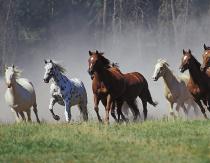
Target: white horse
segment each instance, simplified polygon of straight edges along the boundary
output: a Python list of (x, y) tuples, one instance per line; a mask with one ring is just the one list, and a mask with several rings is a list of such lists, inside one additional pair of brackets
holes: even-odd
[(7, 88), (5, 95), (5, 98), (6, 102), (9, 106), (14, 113), (15, 111), (16, 121), (19, 121), (20, 119), (19, 115), (21, 116), (23, 121), (26, 121), (24, 113), (25, 112), (27, 113), (27, 121), (31, 121), (31, 111), (30, 109), (33, 105), (33, 111), (34, 111), (38, 124), (40, 121), (38, 115), (36, 100), (36, 96), (34, 88), (31, 82), (24, 78), (20, 78), (20, 72), (14, 65), (11, 67), (5, 67), (5, 76)]
[(75, 79), (68, 79), (64, 74), (65, 70), (62, 66), (57, 63), (53, 62), (52, 60), (48, 61), (45, 60), (45, 68), (44, 81), (45, 83), (49, 83), (50, 79), (52, 79), (52, 83), (50, 87), (51, 98), (50, 100), (49, 109), (52, 115), (55, 120), (59, 120), (60, 118), (59, 116), (54, 114), (53, 109), (53, 107), (56, 102), (61, 105), (66, 107), (65, 108), (65, 117), (67, 122), (70, 122), (71, 118), (71, 112), (70, 108), (75, 105), (78, 105), (79, 109), (84, 121), (88, 121), (87, 102), (87, 95), (86, 90), (83, 83), (79, 79), (73, 78)]
[[(180, 107), (182, 107), (186, 115), (187, 113), (188, 115), (188, 111), (191, 106), (195, 107), (194, 108), (194, 111), (197, 115), (198, 108), (193, 99), (192, 96), (188, 90), (186, 85), (187, 85), (189, 78), (188, 76), (175, 76), (169, 68), (169, 64), (164, 60), (163, 59), (159, 59), (156, 64), (155, 67), (155, 69), (152, 77), (154, 81), (156, 81), (161, 77), (163, 77), (164, 85), (164, 93), (165, 97), (168, 101), (170, 105), (170, 114), (174, 116), (175, 115), (173, 110), (173, 106), (175, 102), (177, 104), (175, 109), (179, 112)], [(184, 103), (188, 104), (187, 108), (185, 107)]]

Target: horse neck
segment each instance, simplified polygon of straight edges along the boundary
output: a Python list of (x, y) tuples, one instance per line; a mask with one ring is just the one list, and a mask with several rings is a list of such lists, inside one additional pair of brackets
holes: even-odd
[(163, 79), (166, 86), (170, 89), (172, 89), (173, 85), (174, 87), (177, 82), (178, 84), (178, 81), (176, 77), (171, 71), (169, 68), (165, 68), (167, 69), (164, 71), (166, 71), (164, 75), (163, 74)]
[(17, 94), (17, 90), (18, 84), (16, 81), (16, 78), (13, 83), (12, 83), (10, 88), (8, 88), (11, 94), (13, 94), (15, 96)]
[(59, 71), (57, 71), (53, 77), (54, 82), (60, 87), (63, 85), (64, 80), (66, 80), (66, 76), (64, 75)]
[(199, 85), (202, 86), (203, 84), (203, 77), (204, 77), (201, 71), (200, 70), (200, 64), (196, 59), (191, 65), (190, 63), (189, 71), (190, 77), (194, 83)]
[(98, 77), (100, 81), (104, 83), (105, 87), (108, 89), (111, 94), (114, 94), (114, 96), (118, 94), (118, 95), (122, 93), (123, 92), (125, 88), (124, 87), (124, 81), (123, 84), (121, 79), (116, 77), (113, 73), (113, 72), (110, 71), (106, 68), (102, 68), (98, 70), (97, 71)]

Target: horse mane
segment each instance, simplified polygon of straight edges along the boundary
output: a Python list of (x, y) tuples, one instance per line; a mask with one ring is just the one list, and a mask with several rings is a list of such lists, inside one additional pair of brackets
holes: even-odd
[(16, 67), (14, 67), (14, 75), (15, 79), (20, 78), (22, 71)]
[(165, 66), (168, 67), (169, 67), (169, 65), (165, 59), (160, 58), (159, 60), (158, 58), (158, 63), (160, 63)]
[(114, 62), (110, 65), (115, 68), (119, 68), (119, 63), (116, 63)]
[(62, 65), (55, 61), (53, 61), (53, 65), (62, 73), (65, 73), (66, 71), (66, 70)]
[(201, 66), (201, 64), (191, 53), (191, 56), (194, 61), (197, 65)]
[(108, 67), (112, 67), (111, 66), (110, 60), (104, 57), (103, 54), (105, 53), (98, 53), (99, 56), (104, 66), (110, 68)]

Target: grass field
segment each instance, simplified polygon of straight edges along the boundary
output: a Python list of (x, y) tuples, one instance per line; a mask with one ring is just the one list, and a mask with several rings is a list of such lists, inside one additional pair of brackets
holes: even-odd
[(95, 122), (79, 124), (5, 124), (0, 124), (0, 162), (80, 162), (89, 163), (96, 162), (126, 162), (183, 162), (210, 162), (210, 121), (149, 121), (142, 123), (116, 125), (118, 124), (106, 125), (101, 125)]

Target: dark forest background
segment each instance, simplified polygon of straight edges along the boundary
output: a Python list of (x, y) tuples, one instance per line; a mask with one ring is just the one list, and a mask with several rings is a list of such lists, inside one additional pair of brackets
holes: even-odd
[[(120, 39), (128, 37), (127, 33), (133, 32), (132, 39), (137, 42), (138, 48), (145, 47), (158, 47), (164, 44), (171, 48), (175, 48), (197, 37), (192, 38), (189, 33), (199, 30), (206, 34), (204, 40), (208, 39), (209, 30), (210, 0), (123, 0), (0, 0), (0, 61), (1, 65), (17, 61), (18, 56), (26, 53), (26, 51), (33, 51), (33, 48), (43, 44), (53, 50), (59, 43), (59, 36), (70, 38), (75, 38), (78, 40), (84, 40), (84, 35), (87, 41), (95, 42), (94, 46), (103, 49), (107, 38), (111, 36), (112, 45), (118, 45)], [(196, 21), (196, 29), (193, 30), (193, 26)], [(34, 53), (28, 53), (28, 55), (34, 55)], [(197, 28), (200, 23), (200, 29)], [(192, 27), (189, 31), (189, 26)]]
[[(92, 113), (93, 103), (91, 85), (91, 80), (87, 72), (88, 64), (88, 50), (97, 50), (105, 52), (105, 54), (112, 62), (119, 62), (120, 69), (124, 72), (138, 71), (142, 73), (148, 81), (150, 89), (155, 100), (159, 102), (158, 109), (149, 108), (149, 115), (152, 117), (160, 117), (168, 113), (168, 105), (163, 95), (163, 84), (161, 80), (155, 83), (151, 79), (155, 64), (158, 58), (166, 58), (174, 73), (180, 75), (179, 71), (178, 73), (183, 48), (187, 49), (190, 48), (195, 56), (202, 62), (201, 55), (204, 43), (210, 46), (210, 0), (0, 0), (0, 86), (2, 93), (6, 89), (2, 76), (5, 64), (8, 65), (14, 64), (24, 71), (22, 75), (32, 81), (36, 89), (39, 112), (45, 120), (52, 120), (48, 107), (49, 95), (49, 85), (43, 83), (44, 67), (43, 59), (53, 59), (60, 62), (67, 70), (66, 75), (71, 78), (76, 77), (82, 80), (86, 87), (88, 95), (88, 104), (89, 112)], [(0, 119), (4, 121), (13, 120), (12, 114), (5, 102), (4, 97), (0, 96), (1, 109), (0, 110)], [(56, 112), (63, 116), (63, 108), (56, 105)], [(78, 114), (77, 109), (72, 109), (72, 115)], [(99, 109), (102, 114), (104, 109)], [(95, 117), (94, 111), (91, 117)]]

